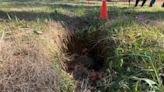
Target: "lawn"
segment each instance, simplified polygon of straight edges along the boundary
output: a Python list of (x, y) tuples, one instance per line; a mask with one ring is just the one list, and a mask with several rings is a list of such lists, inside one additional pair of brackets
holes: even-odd
[(0, 4), (0, 75), (0, 91), (3, 92), (163, 92), (164, 90), (164, 15), (164, 9), (159, 6), (155, 6), (151, 8), (147, 6), (143, 7), (134, 7), (134, 5), (129, 6), (128, 3), (114, 2), (107, 2), (108, 8), (109, 20), (100, 20), (99, 16), (100, 10), (101, 2), (86, 3), (72, 2), (32, 2), (10, 1), (6, 2), (2, 1)]

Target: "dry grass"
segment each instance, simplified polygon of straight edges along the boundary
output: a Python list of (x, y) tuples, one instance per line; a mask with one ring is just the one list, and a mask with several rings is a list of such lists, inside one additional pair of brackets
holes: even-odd
[[(0, 88), (1, 92), (60, 92), (64, 89), (61, 81), (63, 81), (62, 79), (64, 75), (59, 73), (59, 69), (56, 68), (54, 64), (54, 57), (51, 53), (57, 50), (57, 45), (55, 48), (55, 45), (54, 40), (58, 33), (55, 34), (51, 33), (50, 35), (49, 30), (48, 32), (42, 35), (38, 35), (36, 38), (31, 32), (27, 33), (20, 33), (22, 32), (12, 34), (11, 37), (1, 37), (1, 41), (0, 46), (1, 44), (0, 59)], [(49, 29), (50, 31), (49, 27), (47, 27), (47, 31)], [(57, 66), (57, 64), (59, 62), (55, 62)], [(60, 84), (61, 86), (62, 84), (62, 90), (61, 88)], [(54, 27), (53, 30), (56, 26), (52, 26)], [(51, 50), (52, 52), (49, 51)], [(67, 88), (70, 89), (72, 88)]]
[(15, 42), (11, 42), (5, 43), (3, 44), (1, 54), (0, 56), (2, 61), (0, 63), (0, 86), (1, 84), (0, 89), (3, 92), (7, 92), (5, 91), (12, 92), (50, 92), (54, 91), (57, 92), (59, 91), (58, 80), (58, 72), (53, 68), (51, 60), (45, 54), (41, 47), (37, 46), (38, 45), (34, 42), (32, 41), (28, 43), (30, 44), (23, 44)]
[[(60, 64), (61, 65), (64, 70), (65, 68), (66, 67), (64, 63), (65, 59), (67, 59), (66, 54), (67, 54), (66, 52), (68, 49), (67, 44), (70, 42), (71, 38), (71, 34), (72, 36), (74, 32), (65, 28), (59, 23), (51, 21), (48, 24), (47, 29), (48, 31), (44, 33), (41, 37), (43, 39), (48, 41), (48, 45), (47, 43), (49, 49), (50, 49), (51, 52), (57, 52), (56, 54), (58, 55)], [(51, 49), (52, 48), (54, 49)]]

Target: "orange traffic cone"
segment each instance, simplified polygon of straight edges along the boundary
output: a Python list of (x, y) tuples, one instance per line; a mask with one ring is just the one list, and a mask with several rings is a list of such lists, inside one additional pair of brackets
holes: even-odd
[(106, 0), (102, 0), (102, 5), (100, 13), (100, 19), (106, 20), (107, 18), (108, 20), (108, 9), (106, 4)]

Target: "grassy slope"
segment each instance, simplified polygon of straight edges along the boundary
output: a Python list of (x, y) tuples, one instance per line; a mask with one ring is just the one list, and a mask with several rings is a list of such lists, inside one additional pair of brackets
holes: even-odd
[[(103, 46), (107, 48), (113, 47), (110, 49), (103, 49), (112, 53), (108, 53), (106, 58), (107, 68), (107, 74), (110, 75), (99, 82), (98, 89), (102, 91), (117, 92), (127, 92), (125, 91), (132, 92), (149, 92), (154, 90), (163, 91), (163, 85), (161, 85), (160, 75), (163, 74), (162, 67), (163, 69), (164, 53), (164, 28), (163, 30), (164, 22), (164, 10), (157, 6), (152, 8), (146, 7), (142, 8), (138, 8), (128, 7), (127, 5), (119, 3), (109, 3), (109, 16), (111, 20), (111, 23), (100, 30), (106, 34), (100, 38), (107, 38), (104, 42), (111, 42), (114, 44), (107, 46)], [(82, 26), (74, 30), (80, 30), (83, 36), (83, 31), (87, 30), (88, 31), (96, 31), (104, 22), (97, 21), (99, 14), (99, 8), (100, 4), (94, 4), (90, 5), (86, 4), (74, 4), (70, 3), (64, 4), (49, 4), (43, 3), (41, 4), (37, 3), (30, 4), (24, 3), (17, 4), (19, 3), (7, 3), (5, 2), (0, 4), (0, 34), (2, 34), (2, 31), (7, 29), (13, 32), (13, 29), (28, 28), (33, 32), (36, 31), (47, 31), (46, 27), (49, 21), (57, 21), (62, 23), (64, 27), (72, 29), (72, 26), (77, 26), (75, 25)], [(81, 19), (82, 23), (76, 23), (76, 19)], [(69, 85), (67, 86), (73, 85), (69, 81), (65, 83)]]

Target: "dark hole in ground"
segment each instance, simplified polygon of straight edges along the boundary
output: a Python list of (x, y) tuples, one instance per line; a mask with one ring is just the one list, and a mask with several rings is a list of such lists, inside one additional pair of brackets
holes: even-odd
[(74, 79), (80, 83), (84, 80), (87, 80), (88, 82), (87, 86), (89, 90), (91, 86), (93, 89), (95, 85), (96, 87), (96, 82), (100, 80), (102, 76), (102, 74), (104, 67), (104, 58), (102, 54), (101, 56), (101, 49), (98, 47), (97, 46), (93, 47), (93, 45), (90, 40), (91, 40), (90, 37), (85, 37), (87, 38), (83, 39), (78, 38), (76, 34), (70, 37), (70, 41), (66, 44), (68, 49), (67, 49), (66, 53), (68, 54), (69, 58), (69, 60), (65, 61), (66, 65), (67, 65), (66, 70), (69, 73), (73, 75)]

